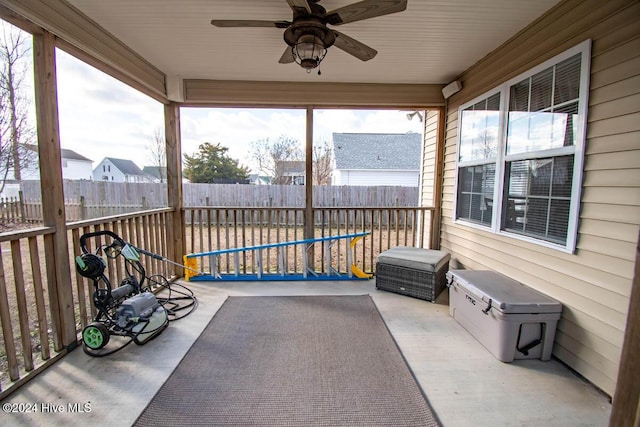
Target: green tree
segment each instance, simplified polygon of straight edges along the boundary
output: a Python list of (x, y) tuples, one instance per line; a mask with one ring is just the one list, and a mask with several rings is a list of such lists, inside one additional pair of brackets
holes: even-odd
[(213, 144), (206, 142), (199, 146), (198, 152), (192, 155), (184, 154), (185, 164), (184, 172), (186, 176), (191, 182), (198, 183), (205, 183), (242, 181), (247, 179), (250, 171), (245, 167), (239, 166), (238, 161), (231, 158), (227, 155), (228, 148), (224, 147), (219, 144)]

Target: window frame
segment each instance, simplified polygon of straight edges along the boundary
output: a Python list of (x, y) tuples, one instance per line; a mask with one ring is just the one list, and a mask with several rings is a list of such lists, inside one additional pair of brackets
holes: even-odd
[[(488, 230), (493, 229), (496, 225), (496, 202), (501, 200), (501, 196), (499, 192), (500, 185), (494, 185), (493, 200), (493, 215), (490, 226), (463, 218), (457, 218), (458, 210), (458, 188), (460, 176), (460, 169), (468, 167), (481, 166), (492, 164), (496, 165), (494, 176), (494, 182), (498, 183), (500, 169), (498, 169), (500, 154), (502, 147), (503, 133), (505, 128), (504, 124), (505, 116), (503, 112), (505, 108), (505, 101), (504, 94), (500, 86), (491, 90), (463, 105), (458, 110), (459, 125), (458, 128), (456, 158), (456, 168), (454, 201), (453, 218), (455, 222), (461, 222), (472, 227), (484, 230)], [(496, 95), (500, 95), (500, 104), (498, 112), (499, 116), (498, 123), (498, 137), (495, 156), (489, 158), (460, 161), (460, 152), (462, 137), (460, 130), (460, 125), (463, 111), (481, 101), (486, 100)]]
[[(591, 47), (591, 40), (589, 39), (512, 78), (458, 107), (458, 114), (454, 195), (452, 218), (455, 223), (499, 235), (570, 253), (575, 253), (577, 240), (581, 200), (585, 148), (590, 77)], [(577, 54), (581, 54), (580, 67), (578, 105), (576, 121), (577, 125), (574, 145), (507, 155), (508, 120), (511, 86), (516, 84), (562, 62)], [(573, 155), (573, 170), (566, 240), (564, 245), (528, 235), (506, 230), (503, 219), (507, 184), (505, 175), (508, 162), (554, 157), (555, 158), (564, 155)], [(461, 169), (470, 166), (491, 164), (491, 159), (460, 161), (462, 118), (463, 111), (481, 101), (495, 95), (500, 92), (499, 128), (497, 152), (494, 160), (495, 168), (495, 179), (493, 213), (490, 226), (458, 217), (458, 188)]]

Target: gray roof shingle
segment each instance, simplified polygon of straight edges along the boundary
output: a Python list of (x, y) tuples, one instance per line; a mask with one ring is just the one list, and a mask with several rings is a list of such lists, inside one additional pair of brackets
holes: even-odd
[(72, 150), (68, 149), (63, 149), (62, 147), (61, 152), (61, 158), (64, 159), (86, 161), (92, 162), (91, 160)]
[(283, 160), (277, 162), (277, 168), (280, 169), (283, 175), (304, 175), (306, 166), (305, 165), (305, 161), (297, 161)]
[(158, 179), (165, 180), (166, 180), (167, 176), (167, 168), (164, 166), (144, 166), (142, 170), (142, 172), (151, 176)]
[[(61, 158), (64, 159), (72, 160), (87, 161), (92, 162), (92, 160), (87, 158), (76, 152), (70, 149), (61, 148)], [(23, 144), (25, 148), (29, 149), (37, 154), (38, 153), (38, 149), (37, 145), (31, 144)]]
[(121, 172), (126, 175), (140, 175), (144, 176), (145, 174), (132, 160), (122, 159), (107, 157), (104, 159), (108, 160)]
[(333, 133), (333, 144), (336, 169), (361, 170), (371, 170), (376, 169), (383, 170), (420, 170), (421, 134), (415, 133), (396, 134), (370, 133)]

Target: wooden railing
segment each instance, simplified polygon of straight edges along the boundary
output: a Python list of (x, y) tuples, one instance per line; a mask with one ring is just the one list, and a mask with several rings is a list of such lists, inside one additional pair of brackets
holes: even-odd
[[(44, 369), (67, 351), (57, 338), (53, 306), (55, 276), (53, 266), (51, 247), (54, 228), (39, 227), (17, 232), (0, 233), (0, 322), (2, 329), (0, 340), (0, 400), (34, 374)], [(79, 238), (82, 234), (102, 230), (110, 230), (134, 245), (165, 256), (169, 244), (166, 233), (168, 218), (173, 210), (166, 208), (67, 224), (69, 248), (69, 264), (71, 271), (75, 320), (75, 328), (78, 334), (95, 315), (92, 302), (93, 284), (75, 272), (74, 259), (80, 252)], [(125, 276), (124, 266), (121, 259), (109, 259), (106, 274), (116, 287)], [(148, 274), (160, 274), (167, 276), (170, 270), (166, 264), (161, 261), (143, 256), (142, 260)], [(88, 242), (91, 250), (95, 249), (96, 239)]]
[[(194, 253), (298, 240), (303, 239), (304, 208), (195, 207), (185, 209), (187, 228), (187, 252)], [(429, 247), (432, 224), (433, 207), (403, 207), (381, 208), (362, 207), (358, 208), (314, 208), (314, 238), (361, 232), (371, 233), (355, 249), (355, 263), (365, 272), (373, 273), (378, 254), (387, 249), (397, 246)], [(299, 273), (303, 271), (301, 247), (291, 247), (286, 255), (288, 272)], [(250, 253), (244, 255), (239, 263), (242, 274), (257, 272), (257, 262)], [(314, 253), (314, 270), (323, 272), (327, 270), (324, 247)], [(233, 260), (227, 255), (219, 258), (216, 270), (222, 273), (233, 273)], [(267, 252), (263, 259), (265, 271), (276, 270), (278, 261), (276, 254)], [(342, 247), (336, 254), (333, 266), (346, 270), (346, 249)], [(205, 258), (201, 270), (212, 271)]]
[(62, 350), (56, 345), (52, 332), (52, 314), (49, 309), (49, 298), (48, 279), (51, 275), (51, 269), (46, 263), (44, 253), (47, 239), (52, 235), (54, 229), (41, 227), (23, 231), (0, 234), (0, 322), (2, 326), (0, 353), (0, 386), (4, 394), (6, 381), (18, 382), (22, 377), (35, 371), (44, 363), (52, 359), (52, 354)]
[[(55, 306), (55, 278), (53, 252), (54, 228), (41, 227), (16, 232), (0, 233), (0, 321), (2, 329), (0, 344), (0, 399), (4, 398), (18, 386), (65, 354), (66, 349), (60, 342), (55, 320), (61, 315), (50, 308)], [(199, 207), (185, 209), (187, 253), (261, 244), (303, 239), (304, 208), (225, 208)], [(408, 207), (377, 208), (314, 208), (315, 238), (366, 231), (371, 233), (356, 246), (355, 263), (366, 272), (373, 272), (377, 255), (388, 248), (400, 245), (422, 247), (429, 247), (433, 207)], [(80, 253), (80, 236), (86, 233), (104, 230), (112, 231), (133, 245), (167, 257), (173, 244), (168, 237), (169, 223), (174, 210), (165, 208), (66, 224), (71, 274), (75, 328), (78, 335), (95, 314), (92, 302), (93, 286), (89, 281), (75, 272), (74, 257)], [(118, 285), (126, 277), (122, 259), (109, 259), (106, 273), (112, 283)], [(144, 256), (142, 261), (149, 275), (154, 274), (170, 275), (174, 270), (164, 262)], [(301, 253), (287, 254), (288, 271), (301, 272), (303, 267)], [(326, 271), (324, 248), (319, 248), (313, 257), (316, 270)], [(255, 272), (256, 264), (249, 254), (242, 261), (241, 268), (246, 272)], [(335, 256), (339, 268), (346, 269), (346, 247)], [(264, 268), (276, 268), (277, 259), (275, 251), (266, 257)], [(233, 262), (225, 258), (217, 270), (221, 272), (232, 272)], [(90, 250), (94, 250), (100, 239), (88, 241)]]

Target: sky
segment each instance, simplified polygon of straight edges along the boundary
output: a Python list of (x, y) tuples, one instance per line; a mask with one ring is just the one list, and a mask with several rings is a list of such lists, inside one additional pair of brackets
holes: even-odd
[[(164, 116), (162, 104), (58, 49), (56, 53), (61, 148), (70, 149), (92, 160), (94, 168), (106, 156), (133, 160), (140, 167), (154, 164), (149, 147), (156, 130), (163, 132)], [(229, 148), (228, 154), (242, 165), (255, 170), (255, 165), (248, 155), (251, 142), (267, 138), (274, 139), (283, 136), (297, 139), (304, 149), (306, 112), (302, 109), (285, 109), (181, 108), (182, 153), (192, 155), (197, 152), (198, 146), (205, 142), (218, 143)], [(332, 132), (404, 133), (409, 132), (423, 133), (423, 125), (417, 118), (407, 119), (407, 111), (389, 110), (316, 110), (314, 114), (314, 142), (330, 142)]]

